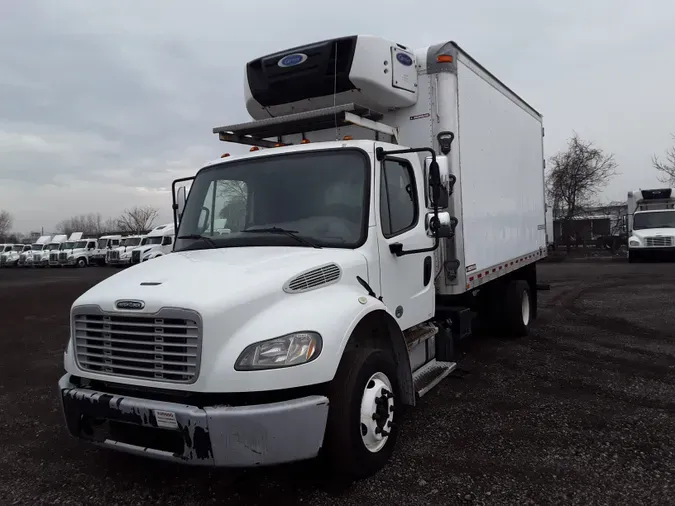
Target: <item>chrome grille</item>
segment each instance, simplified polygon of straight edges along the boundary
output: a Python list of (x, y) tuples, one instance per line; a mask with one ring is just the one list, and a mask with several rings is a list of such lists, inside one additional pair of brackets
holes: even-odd
[(4, 255), (0, 255), (0, 265), (4, 265), (6, 262), (6, 257)]
[(137, 250), (136, 251), (132, 251), (132, 254), (131, 259), (132, 263), (140, 263), (140, 256), (141, 252)]
[(41, 259), (41, 256), (37, 254), (34, 254), (33, 257), (33, 262), (35, 263), (39, 263)]
[(75, 354), (80, 368), (87, 371), (104, 374), (131, 377), (149, 380), (182, 383), (191, 383), (197, 380), (199, 369), (201, 350), (201, 326), (198, 314), (187, 310), (165, 309), (153, 315), (126, 315), (102, 313), (98, 308), (87, 308), (75, 311), (73, 317), (73, 330)]
[(58, 261), (58, 253), (52, 252), (49, 256), (49, 260), (50, 262), (54, 262)]
[(334, 264), (327, 264), (327, 265), (304, 272), (289, 281), (284, 288), (285, 291), (294, 293), (298, 292), (302, 292), (314, 289), (327, 284), (331, 284), (338, 281), (341, 275), (341, 271), (338, 265)]
[(115, 260), (119, 259), (119, 251), (115, 250), (111, 250), (107, 252), (108, 259), (113, 260)]
[(59, 259), (60, 261), (64, 261), (67, 260), (67, 252), (60, 252), (59, 255)]
[(648, 247), (668, 247), (673, 246), (673, 237), (668, 236), (664, 237), (649, 237), (645, 238), (645, 245)]

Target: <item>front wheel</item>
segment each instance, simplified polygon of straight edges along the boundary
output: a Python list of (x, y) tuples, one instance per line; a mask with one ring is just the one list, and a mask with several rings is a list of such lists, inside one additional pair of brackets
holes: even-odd
[(331, 466), (339, 475), (352, 479), (365, 478), (375, 473), (387, 463), (393, 451), (398, 433), (398, 427), (395, 420), (398, 412), (400, 402), (395, 363), (391, 354), (380, 350), (358, 348), (345, 352), (335, 377), (331, 384), (329, 396), (330, 404), (326, 433), (325, 455), (328, 459)]
[(87, 263), (85, 258), (79, 258), (76, 263), (77, 265), (77, 267), (84, 268), (82, 267), (86, 267)]

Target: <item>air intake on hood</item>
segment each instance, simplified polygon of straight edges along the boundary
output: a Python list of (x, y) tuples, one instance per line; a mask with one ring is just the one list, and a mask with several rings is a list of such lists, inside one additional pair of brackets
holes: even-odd
[(341, 271), (338, 265), (332, 263), (306, 271), (288, 281), (283, 288), (286, 293), (297, 293), (312, 290), (326, 285), (335, 283), (340, 279)]

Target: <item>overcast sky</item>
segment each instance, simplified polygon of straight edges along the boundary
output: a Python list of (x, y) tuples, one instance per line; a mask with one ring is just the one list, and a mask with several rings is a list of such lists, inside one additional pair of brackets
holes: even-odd
[(378, 35), (415, 48), (453, 39), (543, 114), (546, 129), (545, 148), (547, 158), (563, 147), (573, 131), (615, 155), (621, 173), (604, 192), (607, 200), (624, 199), (628, 189), (658, 185), (650, 160), (653, 153), (662, 154), (670, 145), (675, 128), (675, 30), (675, 2), (610, 0), (552, 2), (536, 0), (496, 0), (471, 2), (375, 0), (310, 1), (142, 0), (105, 2), (86, 0), (0, 0), (0, 206), (14, 214), (16, 231), (50, 230), (56, 222), (71, 215), (97, 211), (108, 217), (129, 206), (150, 204), (161, 208), (161, 221), (170, 221), (170, 181), (194, 173), (204, 163), (231, 149), (210, 132), (213, 126), (248, 121), (243, 99), (244, 64), (253, 58), (305, 43), (352, 34)]

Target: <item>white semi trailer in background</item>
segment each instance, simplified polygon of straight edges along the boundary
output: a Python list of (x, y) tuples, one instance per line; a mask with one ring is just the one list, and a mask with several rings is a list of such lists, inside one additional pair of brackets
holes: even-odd
[(133, 249), (140, 245), (145, 236), (143, 235), (134, 235), (130, 236), (122, 237), (119, 248), (109, 249), (106, 255), (106, 265), (113, 266), (128, 266), (131, 262), (131, 253)]
[(659, 189), (648, 189), (628, 192), (627, 205), (628, 253), (629, 262), (635, 262), (647, 258), (669, 256), (675, 259), (675, 188), (661, 188)]
[(51, 235), (45, 235), (39, 237), (36, 242), (31, 245), (31, 249), (21, 254), (19, 261), (19, 265), (27, 267), (33, 265), (34, 257), (38, 254), (44, 249), (46, 245), (51, 239)]
[(36, 251), (33, 252), (33, 260), (32, 265), (35, 267), (45, 267), (49, 266), (52, 253), (58, 253), (63, 243), (67, 241), (68, 236), (64, 234), (57, 234), (52, 237), (50, 241), (46, 244), (42, 250)]
[(173, 248), (175, 232), (174, 224), (164, 224), (155, 227), (143, 238), (139, 246), (131, 250), (131, 265), (136, 264), (165, 255), (171, 252)]
[[(396, 442), (402, 405), (411, 406), (455, 369), (454, 345), (469, 335), (474, 315), (509, 335), (524, 336), (537, 313), (537, 262), (546, 256), (542, 116), (452, 41), (416, 50), (377, 37), (353, 36), (311, 44), (255, 59), (246, 66), (246, 106), (254, 122), (214, 128), (221, 140), (251, 146), (249, 154), (223, 157), (202, 168), (194, 178), (174, 181), (177, 230), (173, 253), (115, 274), (80, 296), (71, 307), (71, 334), (64, 357), (65, 374), (59, 383), (66, 424), (71, 434), (109, 448), (187, 464), (242, 467), (276, 464), (324, 455), (337, 472), (359, 479), (385, 466)], [(186, 203), (180, 184), (192, 182)], [(227, 219), (227, 234), (215, 222)]]

